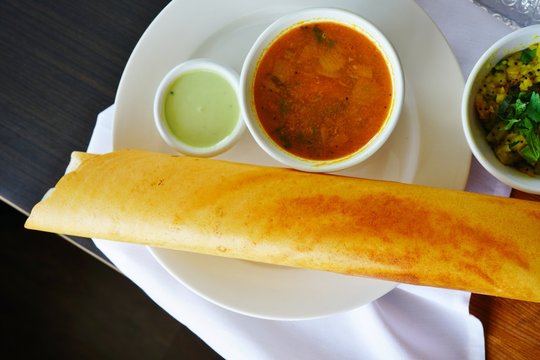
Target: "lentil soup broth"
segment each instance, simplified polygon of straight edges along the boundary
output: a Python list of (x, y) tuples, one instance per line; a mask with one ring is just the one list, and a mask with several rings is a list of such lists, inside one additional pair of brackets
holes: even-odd
[(283, 34), (266, 50), (259, 62), (254, 83), (254, 103), (258, 117), (267, 134), (281, 147), (293, 155), (314, 160), (332, 160), (349, 156), (364, 147), (382, 128), (386, 122), (393, 103), (393, 83), (388, 63), (376, 44), (365, 35), (351, 27), (333, 22), (323, 21), (296, 26)]

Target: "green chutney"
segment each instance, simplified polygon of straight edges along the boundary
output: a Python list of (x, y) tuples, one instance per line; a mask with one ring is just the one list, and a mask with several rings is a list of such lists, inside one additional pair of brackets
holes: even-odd
[(193, 70), (180, 75), (168, 88), (163, 110), (166, 121), (173, 134), (182, 142), (190, 146), (200, 148), (213, 146), (229, 135), (234, 129), (239, 118), (239, 107), (236, 92), (229, 82), (218, 73), (208, 70)]

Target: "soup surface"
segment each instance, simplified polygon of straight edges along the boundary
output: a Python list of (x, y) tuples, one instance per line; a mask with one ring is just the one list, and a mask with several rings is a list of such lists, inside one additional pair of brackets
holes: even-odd
[(333, 22), (316, 22), (297, 26), (286, 32), (267, 49), (259, 62), (254, 83), (254, 103), (260, 121), (265, 130), (274, 141), (288, 152), (300, 157), (316, 160), (330, 160), (345, 157), (359, 150), (375, 136), (385, 123), (393, 101), (392, 81), (389, 66), (377, 46), (363, 34), (353, 28)]

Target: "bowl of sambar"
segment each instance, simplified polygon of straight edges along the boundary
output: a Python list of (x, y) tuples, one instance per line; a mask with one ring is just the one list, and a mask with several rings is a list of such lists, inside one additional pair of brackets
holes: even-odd
[(311, 8), (283, 16), (270, 25), (256, 40), (245, 59), (240, 76), (240, 103), (245, 123), (257, 143), (272, 157), (286, 166), (304, 171), (317, 172), (334, 172), (356, 165), (373, 155), (385, 142), (392, 132), (399, 118), (404, 98), (404, 80), (399, 58), (390, 42), (372, 23), (356, 14), (344, 10), (332, 8)]

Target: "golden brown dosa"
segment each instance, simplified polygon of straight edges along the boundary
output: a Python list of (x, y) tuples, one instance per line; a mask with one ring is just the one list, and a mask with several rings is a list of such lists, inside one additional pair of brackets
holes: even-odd
[(466, 290), (479, 293), (540, 302), (540, 203), (394, 182), (368, 180), (274, 168), (134, 150), (122, 150), (102, 155), (74, 152), (71, 172), (62, 177), (52, 192), (34, 207), (26, 224), (27, 228), (70, 235), (107, 239), (297, 267), (315, 269), (414, 284)]

